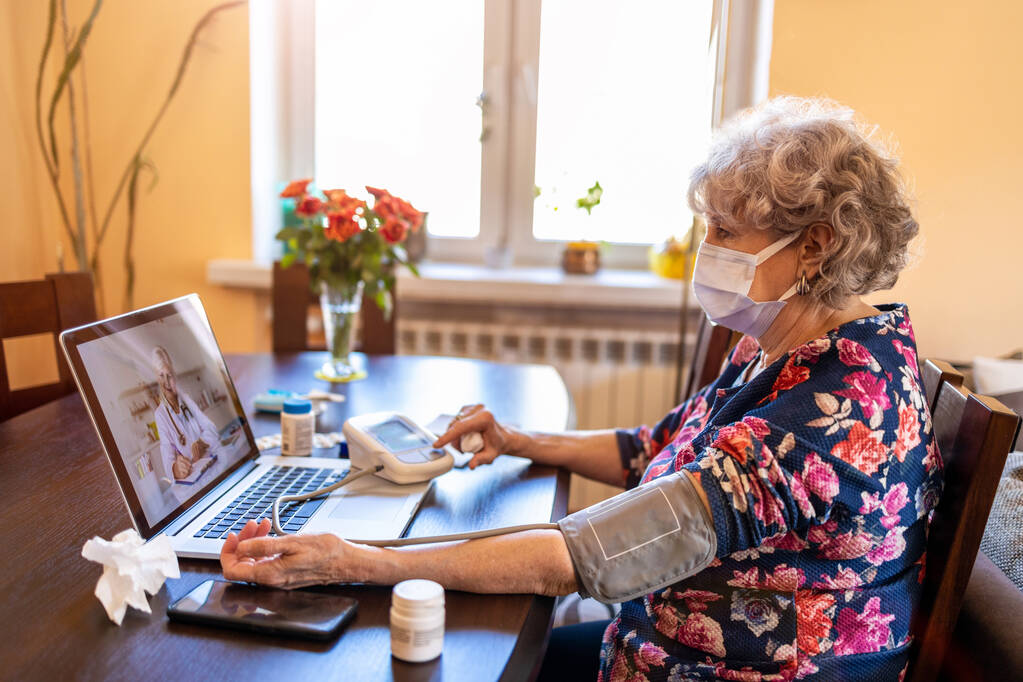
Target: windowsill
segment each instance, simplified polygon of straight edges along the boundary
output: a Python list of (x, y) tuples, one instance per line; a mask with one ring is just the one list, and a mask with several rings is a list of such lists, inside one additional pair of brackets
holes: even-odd
[[(679, 281), (666, 279), (644, 270), (603, 269), (595, 275), (570, 275), (555, 267), (513, 267), (506, 269), (493, 269), (479, 265), (425, 262), (418, 265), (421, 277), (417, 278), (404, 269), (399, 271), (398, 301), (457, 301), (481, 303), (510, 303), (522, 305), (577, 306), (608, 308), (677, 309), (681, 303), (681, 285)], [(217, 259), (207, 262), (207, 282), (228, 287), (269, 291), (272, 278), (271, 264), (247, 260)]]

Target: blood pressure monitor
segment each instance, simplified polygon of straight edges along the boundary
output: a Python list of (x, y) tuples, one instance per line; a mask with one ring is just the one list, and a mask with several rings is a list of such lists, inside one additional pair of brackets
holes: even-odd
[(353, 468), (366, 469), (382, 465), (383, 469), (376, 474), (399, 485), (429, 480), (450, 470), (455, 462), (449, 446), (439, 449), (431, 447), (436, 436), (408, 418), (392, 412), (380, 412), (349, 418), (341, 428), (347, 442), (349, 455)]

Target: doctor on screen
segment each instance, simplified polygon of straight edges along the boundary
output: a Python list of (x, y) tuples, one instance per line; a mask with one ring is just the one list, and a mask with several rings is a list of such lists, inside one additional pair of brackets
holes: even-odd
[(219, 432), (214, 424), (187, 394), (178, 391), (173, 364), (168, 351), (161, 346), (155, 346), (150, 354), (161, 395), (161, 400), (155, 411), (155, 418), (160, 438), (161, 456), (165, 471), (172, 475), (176, 483), (191, 478), (195, 480), (196, 467), (201, 467), (200, 472), (210, 465), (219, 445)]

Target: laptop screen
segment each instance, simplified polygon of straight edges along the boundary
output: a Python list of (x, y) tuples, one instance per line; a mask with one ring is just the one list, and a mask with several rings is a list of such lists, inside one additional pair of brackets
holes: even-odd
[(110, 459), (131, 512), (143, 536), (149, 538), (204, 495), (247, 459), (258, 455), (240, 403), (198, 297), (194, 295), (66, 332), (61, 336), (79, 386)]

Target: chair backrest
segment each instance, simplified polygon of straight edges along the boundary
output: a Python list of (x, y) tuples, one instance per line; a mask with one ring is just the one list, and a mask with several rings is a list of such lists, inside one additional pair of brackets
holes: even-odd
[(944, 491), (931, 519), (928, 533), (925, 575), (920, 606), (913, 620), (914, 652), (910, 673), (910, 682), (929, 682), (935, 679), (947, 652), (966, 586), (973, 568), (990, 509), (1007, 454), (1020, 428), (1020, 418), (994, 398), (975, 394), (955, 384), (953, 379), (939, 383), (933, 411), (934, 434), (944, 467)]
[(964, 376), (949, 363), (941, 360), (927, 359), (920, 367), (924, 389), (928, 405), (933, 414), (936, 406), (935, 401), (938, 394), (938, 390), (942, 383), (950, 383), (955, 386), (962, 386), (964, 382)]
[[(325, 350), (324, 345), (310, 345), (307, 330), (307, 319), (309, 306), (318, 302), (318, 298), (311, 292), (309, 270), (304, 264), (297, 263), (285, 268), (276, 261), (273, 266), (272, 287), (272, 340), (274, 352), (297, 352), (311, 350)], [(364, 296), (361, 307), (360, 320), (361, 333), (357, 348), (367, 354), (394, 354), (396, 350), (396, 330), (397, 304), (396, 297), (390, 320), (386, 319), (372, 297)], [(396, 294), (396, 290), (392, 290), (392, 295)]]
[[(1023, 416), (1023, 391), (1017, 391), (1009, 393), (999, 394), (995, 397), (1004, 405), (1015, 412), (1018, 415)], [(1011, 450), (1016, 451), (1023, 449), (1023, 445), (1017, 435), (1017, 439), (1012, 445)]]
[(705, 315), (701, 315), (701, 320), (685, 386), (680, 399), (685, 400), (718, 377), (723, 361), (742, 335), (723, 326), (712, 324)]
[[(42, 280), (0, 283), (0, 421), (4, 420), (73, 392), (75, 388), (73, 378), (60, 350), (57, 335), (63, 330), (95, 321), (96, 315), (92, 277), (88, 272), (49, 274)], [(57, 382), (15, 390), (11, 389), (2, 340), (43, 333), (53, 333), (59, 378)]]

